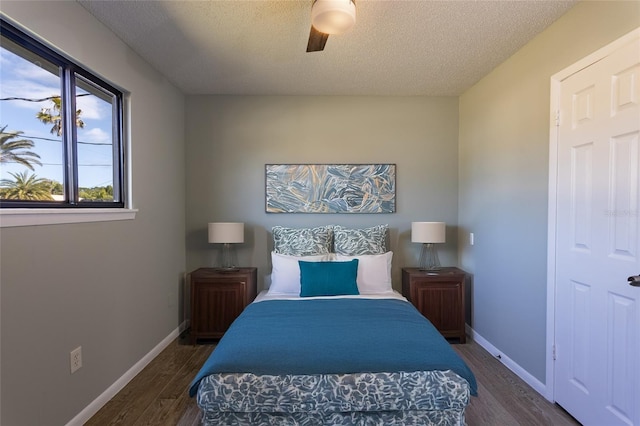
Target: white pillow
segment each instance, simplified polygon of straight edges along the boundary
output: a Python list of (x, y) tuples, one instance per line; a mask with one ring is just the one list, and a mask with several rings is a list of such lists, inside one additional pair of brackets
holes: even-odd
[(376, 294), (392, 292), (391, 267), (393, 252), (389, 251), (383, 254), (369, 255), (358, 255), (352, 256), (337, 254), (337, 261), (345, 261), (354, 259), (358, 259), (357, 284), (360, 294)]
[(272, 263), (271, 283), (268, 292), (270, 294), (286, 294), (299, 296), (301, 290), (299, 260), (308, 261), (331, 261), (333, 254), (326, 254), (306, 256), (296, 256), (279, 254), (274, 251), (271, 253)]

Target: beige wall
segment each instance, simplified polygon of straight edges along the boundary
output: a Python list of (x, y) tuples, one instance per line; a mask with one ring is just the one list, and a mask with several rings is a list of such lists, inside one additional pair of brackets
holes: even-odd
[[(299, 227), (329, 224), (363, 227), (386, 223), (391, 227), (390, 249), (394, 251), (394, 287), (400, 290), (400, 267), (417, 265), (419, 245), (410, 243), (410, 221), (444, 221), (448, 223), (447, 242), (440, 248), (442, 264), (456, 264), (458, 98), (301, 96), (295, 97), (260, 96), (188, 96), (187, 101), (187, 264), (189, 269), (209, 265), (215, 258), (215, 249), (206, 242), (206, 225), (212, 221), (241, 221), (246, 223), (246, 242), (241, 246), (239, 256), (242, 264), (258, 266), (261, 278), (269, 273), (270, 230), (275, 225)], [(392, 214), (265, 214), (264, 176), (267, 163), (395, 163), (397, 167), (397, 212)]]
[[(13, 228), (0, 230), (2, 425), (64, 425), (174, 329), (180, 321), (179, 290), (182, 272), (213, 263), (214, 249), (206, 241), (206, 223), (212, 221), (245, 221), (247, 237), (238, 254), (242, 263), (258, 266), (262, 277), (269, 273), (270, 228), (274, 225), (305, 226), (332, 223), (358, 227), (389, 223), (394, 253), (394, 287), (399, 289), (399, 267), (417, 264), (418, 245), (410, 243), (410, 221), (439, 220), (448, 222), (447, 239), (440, 252), (443, 264), (459, 264), (474, 273), (473, 328), (540, 381), (544, 379), (549, 98), (549, 76), (639, 25), (638, 2), (583, 2), (458, 99), (419, 97), (287, 97), (183, 96), (75, 2), (1, 2), (2, 11), (60, 47), (88, 67), (131, 92), (132, 143), (134, 207), (141, 209), (134, 221)], [(334, 163), (397, 163), (397, 213), (385, 215), (319, 215), (265, 214), (264, 209), (264, 164), (269, 163)], [(84, 367), (72, 376), (68, 373), (69, 351), (79, 345), (83, 347)], [(476, 246), (468, 246), (468, 230), (476, 233)], [(73, 28), (59, 22), (73, 22)]]
[[(2, 12), (41, 36), (108, 80), (130, 91), (132, 181), (134, 207), (140, 210), (135, 220), (128, 221), (6, 228), (0, 230), (1, 294), (1, 425), (63, 425), (73, 418), (177, 327), (180, 321), (179, 297), (181, 278), (185, 270), (184, 119), (184, 96), (75, 2), (20, 2), (2, 1)], [(83, 368), (71, 376), (69, 370), (69, 352), (80, 344), (83, 350)]]
[[(547, 222), (549, 163), (550, 76), (632, 30), (640, 24), (640, 2), (598, 2), (586, 1), (578, 4), (541, 34), (460, 97), (460, 201), (459, 210), (460, 264), (474, 274), (473, 311), (472, 323), (474, 330), (541, 382), (545, 383), (547, 236)], [(475, 232), (475, 246), (468, 245), (468, 232)]]

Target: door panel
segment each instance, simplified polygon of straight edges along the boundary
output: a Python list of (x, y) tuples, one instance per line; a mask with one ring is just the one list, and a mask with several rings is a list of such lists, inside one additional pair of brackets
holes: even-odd
[(560, 124), (558, 130), (558, 159), (556, 229), (556, 290), (555, 335), (556, 357), (554, 384), (556, 401), (584, 425), (640, 425), (640, 288), (629, 286), (625, 278), (640, 273), (639, 249), (640, 197), (639, 169), (640, 101), (640, 41), (636, 39), (611, 54), (563, 80), (560, 92)]

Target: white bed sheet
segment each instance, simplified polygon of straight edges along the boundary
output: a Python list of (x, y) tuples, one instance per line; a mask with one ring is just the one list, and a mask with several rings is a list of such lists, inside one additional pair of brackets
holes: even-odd
[(389, 292), (372, 294), (349, 295), (329, 296), (301, 297), (297, 295), (289, 294), (269, 293), (269, 290), (262, 290), (252, 303), (257, 303), (268, 300), (298, 300), (305, 301), (303, 300), (326, 299), (349, 298), (380, 299), (396, 299), (406, 301), (408, 300), (398, 292), (394, 290)]

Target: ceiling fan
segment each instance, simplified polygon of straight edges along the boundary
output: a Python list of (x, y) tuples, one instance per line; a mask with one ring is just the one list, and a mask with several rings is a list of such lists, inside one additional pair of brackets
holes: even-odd
[(322, 51), (330, 34), (340, 34), (349, 30), (355, 23), (356, 15), (355, 0), (314, 0), (312, 4), (311, 17), (311, 28), (306, 52)]

